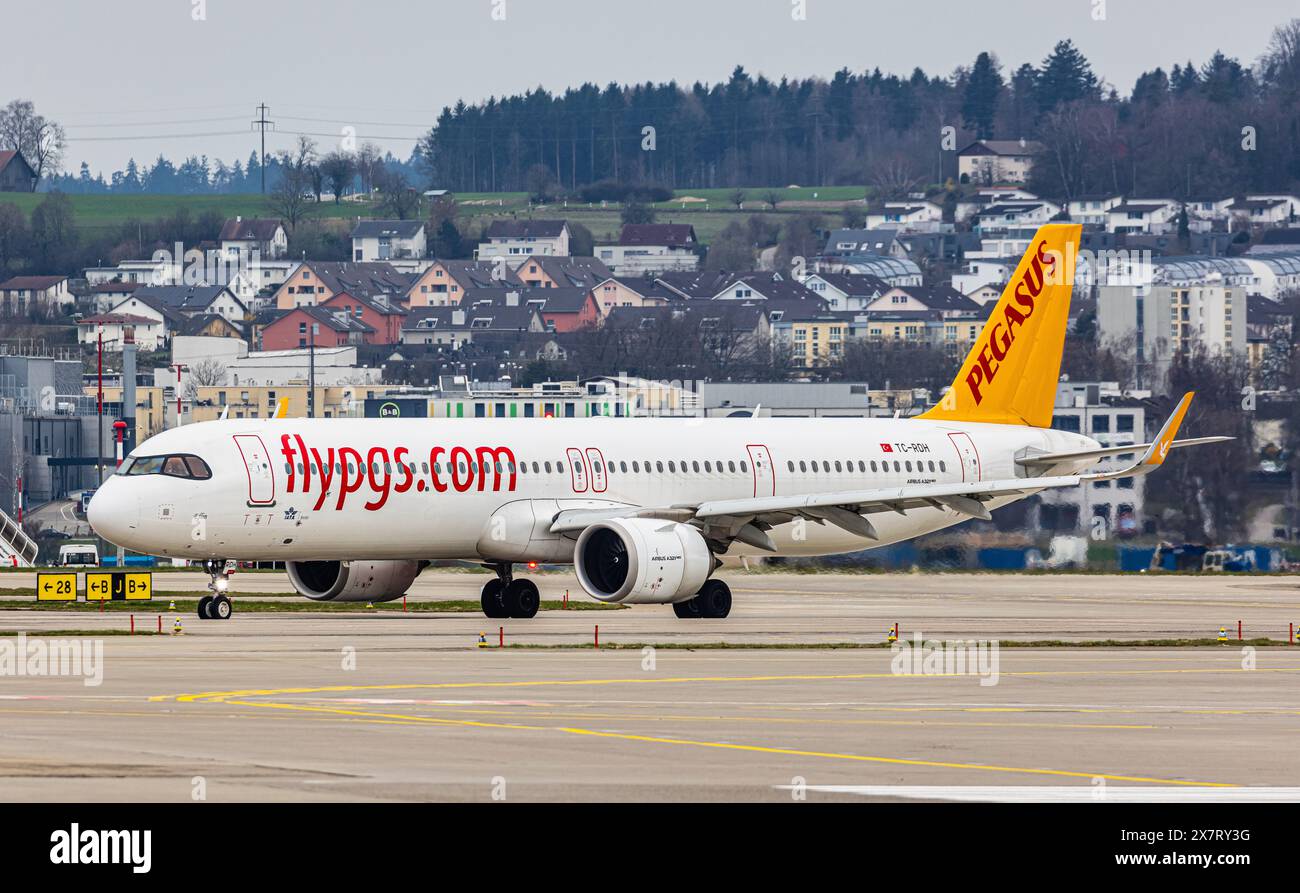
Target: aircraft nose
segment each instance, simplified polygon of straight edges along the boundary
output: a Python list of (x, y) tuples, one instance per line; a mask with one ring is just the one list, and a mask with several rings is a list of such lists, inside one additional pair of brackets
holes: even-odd
[(87, 509), (87, 519), (95, 532), (104, 539), (119, 545), (126, 545), (129, 537), (138, 525), (137, 500), (126, 492), (129, 488), (116, 478), (108, 478), (93, 495)]

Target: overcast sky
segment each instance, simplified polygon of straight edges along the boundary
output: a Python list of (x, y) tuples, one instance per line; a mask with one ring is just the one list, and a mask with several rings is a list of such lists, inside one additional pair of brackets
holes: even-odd
[[(1126, 94), (1140, 71), (1188, 60), (1202, 63), (1216, 48), (1253, 65), (1275, 26), (1300, 13), (1295, 0), (951, 0), (806, 0), (806, 20), (792, 20), (793, 0), (186, 0), (46, 0), (24, 5), (21, 24), (0, 55), (0, 102), (30, 97), (42, 113), (64, 123), (69, 137), (66, 167), (75, 171), (83, 159), (105, 176), (132, 156), (145, 163), (162, 152), (175, 161), (190, 153), (243, 161), (258, 144), (249, 126), (259, 102), (266, 101), (279, 132), (268, 139), (268, 151), (289, 146), (293, 131), (312, 131), (323, 147), (347, 125), (404, 158), (441, 109), (461, 97), (470, 102), (541, 86), (554, 91), (583, 82), (722, 81), (737, 63), (771, 78), (828, 76), (841, 67), (907, 74), (915, 67), (945, 75), (990, 49), (1008, 69), (1043, 59), (1057, 39), (1072, 37), (1104, 79)], [(493, 21), (493, 8), (504, 4), (505, 21)], [(1104, 2), (1105, 20), (1094, 21), (1094, 7)]]

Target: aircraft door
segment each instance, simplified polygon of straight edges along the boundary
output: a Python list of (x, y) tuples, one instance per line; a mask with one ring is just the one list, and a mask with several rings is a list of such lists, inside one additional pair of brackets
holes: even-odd
[(979, 456), (971, 437), (965, 433), (949, 433), (949, 437), (958, 454), (964, 482), (980, 481), (982, 477), (982, 471)]
[(260, 436), (256, 435), (234, 435), (235, 442), (239, 449), (247, 471), (249, 487), (247, 504), (251, 507), (275, 505), (274, 473), (270, 456)]
[(775, 496), (775, 479), (770, 454), (766, 445), (752, 444), (746, 446), (750, 459), (754, 483), (754, 496)]
[(572, 486), (574, 493), (582, 493), (588, 491), (588, 476), (582, 451), (574, 447), (569, 447), (566, 452), (567, 458), (570, 466)]

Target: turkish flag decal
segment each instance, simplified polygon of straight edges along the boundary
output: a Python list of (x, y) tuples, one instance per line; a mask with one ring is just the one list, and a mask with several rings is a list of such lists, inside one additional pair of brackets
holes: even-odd
[(880, 446), (882, 451), (888, 453), (894, 452), (893, 451), (892, 445), (887, 443), (881, 443)]

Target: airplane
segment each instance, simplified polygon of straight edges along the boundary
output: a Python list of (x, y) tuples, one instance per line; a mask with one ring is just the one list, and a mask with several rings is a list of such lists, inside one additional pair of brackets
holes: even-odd
[[(481, 608), (487, 617), (533, 618), (541, 601), (536, 583), (513, 572), (517, 565), (572, 564), (582, 588), (599, 602), (672, 605), (678, 618), (725, 618), (733, 607), (730, 588), (714, 575), (724, 556), (815, 556), (887, 545), (953, 526), (1045, 490), (1147, 474), (1161, 465), (1170, 449), (1227, 440), (1226, 436), (1174, 439), (1194, 394), (1187, 393), (1151, 443), (1106, 448), (1086, 435), (1051, 428), (1080, 232), (1078, 224), (1041, 226), (942, 401), (917, 417), (884, 419), (660, 418), (592, 419), (222, 419), (170, 429), (141, 442), (93, 496), (87, 516), (99, 536), (141, 553), (201, 561), (212, 579), (199, 616), (225, 620), (233, 611), (226, 591), (235, 560), (283, 560), (295, 591), (314, 600), (378, 602), (400, 598), (430, 561), (468, 559), (496, 572), (481, 590)], [(1085, 472), (1099, 460), (1128, 453), (1139, 458), (1120, 470)]]

